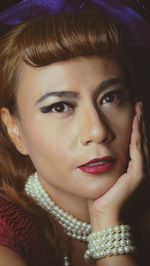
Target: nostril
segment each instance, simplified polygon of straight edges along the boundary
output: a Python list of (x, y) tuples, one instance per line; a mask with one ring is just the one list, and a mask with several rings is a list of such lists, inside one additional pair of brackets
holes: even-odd
[(85, 128), (85, 130), (81, 132), (80, 137), (81, 143), (84, 145), (89, 145), (91, 143), (95, 143), (99, 144), (102, 143), (106, 143), (106, 144), (112, 141), (115, 137), (112, 131), (107, 127), (101, 127), (96, 125), (95, 127)]
[[(91, 143), (98, 143), (96, 144), (103, 143), (107, 143), (111, 141), (114, 137), (114, 136), (111, 129), (108, 124), (106, 117), (102, 114), (99, 113), (93, 105), (91, 106), (87, 105), (89, 106), (86, 109), (86, 111), (84, 107), (84, 116), (81, 115), (81, 112), (79, 117), (78, 115), (78, 122), (80, 142), (84, 145), (88, 145)], [(86, 118), (85, 116), (86, 113)]]
[(111, 130), (110, 131), (110, 132), (107, 138), (105, 139), (104, 139), (103, 143), (109, 144), (107, 143), (109, 143), (115, 139), (115, 136)]

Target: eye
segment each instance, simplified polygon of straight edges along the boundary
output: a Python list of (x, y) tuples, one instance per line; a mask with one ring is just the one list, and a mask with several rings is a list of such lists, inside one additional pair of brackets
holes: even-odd
[(52, 104), (48, 106), (42, 107), (40, 109), (42, 113), (65, 113), (73, 110), (74, 106), (73, 104), (66, 102), (58, 102), (53, 104)]
[(120, 103), (125, 99), (125, 95), (123, 91), (118, 90), (116, 91), (112, 91), (104, 95), (101, 100), (101, 104), (113, 103), (114, 104)]

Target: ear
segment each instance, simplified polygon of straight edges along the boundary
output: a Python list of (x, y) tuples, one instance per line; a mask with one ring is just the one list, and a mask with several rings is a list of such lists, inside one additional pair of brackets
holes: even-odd
[(1, 118), (5, 126), (6, 126), (7, 132), (11, 140), (14, 144), (16, 148), (20, 153), (24, 155), (28, 155), (28, 152), (25, 146), (24, 141), (22, 136), (20, 127), (19, 126), (19, 119), (14, 116), (10, 114), (9, 110), (7, 108), (3, 107), (0, 111)]

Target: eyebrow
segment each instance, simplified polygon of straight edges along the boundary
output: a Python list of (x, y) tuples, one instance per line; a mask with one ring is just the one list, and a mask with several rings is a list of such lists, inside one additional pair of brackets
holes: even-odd
[[(57, 97), (61, 98), (78, 99), (80, 95), (80, 93), (79, 92), (71, 91), (50, 91), (52, 92), (48, 92), (40, 97), (36, 102), (36, 104), (40, 103), (49, 97)], [(101, 82), (101, 83), (97, 85), (95, 89), (96, 89), (96, 95), (103, 91), (107, 88), (120, 83), (121, 84), (125, 83), (123, 78), (112, 78), (114, 79), (105, 80)]]

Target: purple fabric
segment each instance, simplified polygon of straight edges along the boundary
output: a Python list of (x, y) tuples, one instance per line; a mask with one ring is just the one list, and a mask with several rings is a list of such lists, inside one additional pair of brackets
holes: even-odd
[(28, 19), (38, 16), (50, 13), (51, 14), (58, 14), (62, 12), (73, 13), (77, 12), (88, 7), (89, 5), (93, 5), (98, 7), (106, 14), (110, 17), (114, 18), (118, 23), (122, 25), (126, 32), (127, 36), (127, 42), (133, 45), (150, 48), (150, 26), (138, 12), (131, 7), (126, 4), (127, 1), (121, 0), (84, 0), (41, 0), (23, 0), (0, 14), (0, 23), (8, 25), (16, 25)]

